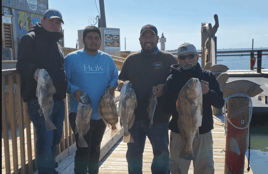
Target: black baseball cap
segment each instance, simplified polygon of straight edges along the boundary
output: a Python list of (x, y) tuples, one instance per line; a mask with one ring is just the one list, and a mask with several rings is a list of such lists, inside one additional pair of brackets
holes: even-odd
[(143, 26), (140, 32), (140, 35), (142, 35), (145, 31), (149, 30), (153, 32), (153, 34), (154, 32), (157, 37), (158, 35), (157, 28), (154, 26), (150, 24), (146, 24), (148, 25)]

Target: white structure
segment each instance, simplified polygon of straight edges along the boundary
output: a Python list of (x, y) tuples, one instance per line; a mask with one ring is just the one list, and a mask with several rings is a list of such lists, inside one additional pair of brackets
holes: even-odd
[(165, 50), (165, 46), (166, 38), (164, 37), (164, 33), (162, 33), (162, 35), (160, 39), (161, 46), (161, 50), (165, 51), (163, 50)]

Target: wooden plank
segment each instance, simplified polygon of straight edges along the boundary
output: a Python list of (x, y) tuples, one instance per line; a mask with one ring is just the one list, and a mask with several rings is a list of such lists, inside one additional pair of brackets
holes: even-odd
[(14, 92), (13, 83), (13, 75), (8, 75), (8, 87), (9, 98), (10, 110), (8, 114), (11, 119), (11, 129), (12, 141), (13, 163), (13, 169), (15, 174), (18, 174), (18, 161), (17, 144), (17, 135), (16, 131), (15, 116), (15, 110), (14, 97), (13, 90)]
[(27, 153), (28, 165), (28, 169), (27, 173), (31, 173), (33, 172), (32, 157), (32, 150), (31, 133), (31, 129), (29, 117), (27, 111), (27, 107), (26, 103), (23, 103), (23, 113), (25, 121), (26, 126), (26, 130), (27, 144)]
[(24, 122), (22, 113), (22, 100), (20, 90), (21, 92), (20, 85), (20, 76), (17, 72), (16, 76), (17, 80), (16, 86), (17, 98), (17, 109), (19, 120), (20, 139), (20, 152), (21, 158), (20, 156), (21, 162), (21, 174), (25, 174), (26, 173), (25, 162), (25, 148), (24, 129)]
[(5, 168), (6, 174), (7, 174), (11, 173), (10, 166), (10, 162), (9, 145), (8, 129), (7, 118), (6, 104), (5, 87), (5, 78), (6, 77), (2, 78), (2, 130), (4, 141), (4, 145), (5, 161)]

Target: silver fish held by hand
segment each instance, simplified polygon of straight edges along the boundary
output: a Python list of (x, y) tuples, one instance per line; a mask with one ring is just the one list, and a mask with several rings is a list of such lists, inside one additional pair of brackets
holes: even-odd
[(106, 90), (99, 102), (98, 109), (98, 111), (101, 117), (106, 124), (110, 124), (112, 128), (112, 130), (111, 134), (113, 135), (114, 133), (119, 134), (121, 134), (120, 133), (116, 127), (116, 125), (118, 122), (118, 117), (116, 109), (115, 101), (114, 100), (114, 96), (110, 94), (108, 90)]
[(78, 143), (79, 147), (88, 147), (88, 145), (85, 140), (83, 136), (88, 133), (88, 132), (90, 128), (90, 122), (92, 115), (93, 109), (88, 96), (85, 94), (86, 95), (81, 95), (80, 98), (82, 102), (83, 103), (79, 102), (77, 110), (76, 118), (75, 123), (76, 124), (75, 135), (77, 132), (79, 136), (78, 140)]
[(53, 123), (50, 119), (50, 116), (52, 113), (53, 108), (54, 104), (53, 95), (56, 91), (55, 86), (54, 88), (52, 80), (51, 78), (47, 71), (45, 69), (41, 69), (38, 73), (38, 77), (36, 93), (36, 97), (38, 98), (38, 102), (40, 106), (40, 110), (39, 111), (41, 116), (43, 115), (45, 119), (45, 125), (47, 130), (51, 130), (56, 129), (55, 125)]
[(199, 136), (199, 128), (202, 124), (202, 90), (201, 85), (199, 79), (195, 78), (191, 78), (184, 86), (181, 90), (178, 96), (177, 102), (176, 103), (176, 107), (179, 115), (178, 118), (178, 126), (181, 138), (185, 141), (185, 145), (180, 154), (179, 157), (185, 159), (189, 160), (193, 160), (194, 159), (193, 150), (193, 146), (192, 146), (194, 138)]
[(123, 141), (127, 143), (133, 143), (134, 141), (129, 132), (129, 130), (133, 125), (135, 120), (135, 116), (134, 111), (137, 106), (137, 101), (135, 92), (130, 81), (126, 81), (120, 92), (119, 109), (120, 124), (124, 129)]
[(147, 109), (148, 117), (150, 121), (150, 123), (149, 127), (151, 128), (153, 124), (154, 113), (157, 105), (157, 98), (154, 94), (153, 90), (152, 89), (151, 95), (149, 99), (149, 104)]

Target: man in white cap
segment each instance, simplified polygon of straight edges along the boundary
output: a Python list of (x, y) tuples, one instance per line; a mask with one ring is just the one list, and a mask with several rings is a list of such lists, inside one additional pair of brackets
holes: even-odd
[[(149, 24), (144, 26), (143, 26), (140, 32), (140, 39), (141, 51), (130, 55), (128, 57), (125, 61), (118, 79), (124, 81), (128, 80), (132, 83), (137, 99), (137, 106), (135, 110), (135, 121), (133, 125), (129, 130), (131, 135), (134, 140), (134, 143), (128, 143), (128, 148), (126, 156), (128, 164), (128, 170), (129, 174), (142, 174), (142, 162), (144, 147), (146, 138), (147, 136), (152, 145), (154, 157), (151, 166), (152, 174), (165, 174), (169, 173), (169, 153), (168, 146), (169, 142), (168, 137), (168, 125), (170, 114), (165, 114), (162, 109), (163, 101), (161, 97), (157, 98), (157, 104), (154, 115), (153, 124), (151, 128), (149, 126), (150, 122), (148, 118), (147, 110), (149, 103), (149, 99), (152, 92), (152, 88), (157, 85), (164, 83), (169, 74), (171, 64), (177, 64), (175, 57), (169, 53), (159, 50), (158, 49), (157, 45), (159, 37), (155, 26)], [(122, 88), (122, 82), (119, 86), (119, 90)]]
[[(36, 155), (38, 174), (53, 174), (57, 173), (55, 169), (57, 165), (55, 159), (58, 145), (60, 142), (62, 136), (63, 126), (63, 122), (65, 115), (65, 106), (63, 100), (66, 96), (67, 82), (66, 76), (64, 70), (64, 57), (61, 45), (57, 42), (64, 36), (60, 32), (63, 21), (61, 13), (55, 9), (49, 9), (42, 14), (41, 23), (37, 23), (27, 34), (23, 36), (19, 44), (18, 57), (18, 61), (16, 66), (17, 70), (21, 75), (21, 94), (24, 102), (27, 102), (29, 118), (33, 123), (36, 131), (37, 139), (36, 145), (37, 157)], [(38, 75), (39, 69), (45, 69), (52, 79), (56, 92), (53, 96), (54, 104), (50, 118), (56, 128), (52, 130), (46, 130), (44, 115), (39, 113), (40, 108), (36, 94)]]
[[(170, 170), (171, 174), (187, 174), (190, 166), (191, 160), (193, 160), (194, 174), (210, 174), (214, 173), (213, 148), (212, 134), (211, 131), (213, 128), (213, 119), (211, 106), (218, 108), (222, 108), (224, 104), (223, 94), (217, 81), (213, 73), (207, 70), (202, 70), (198, 62), (197, 52), (195, 46), (189, 43), (183, 43), (178, 49), (178, 57), (179, 65), (175, 65), (171, 66), (170, 74), (165, 83), (159, 85), (154, 89), (157, 97), (162, 96), (164, 101), (164, 111), (172, 114), (172, 118), (169, 124), (169, 129), (171, 130), (170, 141)], [(203, 111), (202, 124), (199, 128), (199, 137), (194, 139), (193, 144), (193, 157), (186, 157), (189, 159), (183, 159), (179, 157), (180, 153), (185, 145), (185, 141), (180, 136), (178, 125), (178, 113), (176, 109), (176, 102), (180, 91), (189, 79), (194, 78), (192, 77), (198, 78), (201, 84), (203, 96)]]

